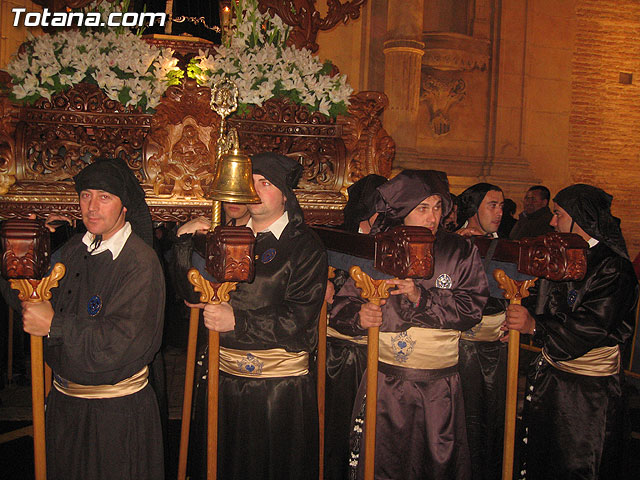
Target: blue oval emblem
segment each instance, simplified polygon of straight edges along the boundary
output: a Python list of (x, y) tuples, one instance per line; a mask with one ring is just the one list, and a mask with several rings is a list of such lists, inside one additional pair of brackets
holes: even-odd
[(276, 250), (273, 248), (271, 248), (267, 250), (262, 254), (261, 260), (263, 264), (267, 264), (268, 263), (274, 259), (276, 255)]
[(97, 295), (95, 295), (89, 299), (87, 306), (87, 310), (89, 315), (92, 316), (96, 316), (100, 311), (102, 307), (102, 303), (101, 298)]
[(447, 274), (441, 274), (437, 279), (435, 283), (436, 288), (447, 289), (451, 289), (452, 285), (452, 281), (451, 277)]
[(567, 300), (568, 306), (573, 307), (576, 302), (578, 294), (578, 292), (574, 289), (573, 289), (568, 292)]

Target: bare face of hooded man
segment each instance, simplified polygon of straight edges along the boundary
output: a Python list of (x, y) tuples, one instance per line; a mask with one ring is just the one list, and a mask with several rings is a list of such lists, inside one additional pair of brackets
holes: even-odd
[(79, 202), (83, 221), (88, 231), (95, 235), (102, 235), (102, 240), (107, 240), (123, 227), (125, 223), (125, 216), (127, 209), (123, 206), (119, 197), (103, 190), (87, 189), (81, 191), (79, 195)]
[(470, 219), (469, 224), (479, 228), (486, 233), (496, 233), (500, 225), (503, 213), (504, 197), (501, 191), (490, 190), (486, 194), (478, 208), (476, 215)]
[(440, 195), (433, 195), (426, 198), (405, 217), (403, 223), (408, 226), (418, 226), (428, 228), (435, 236), (442, 217), (442, 201)]
[(255, 189), (261, 200), (260, 204), (247, 204), (247, 207), (253, 220), (253, 224), (261, 229), (266, 228), (283, 215), (285, 208), (286, 197), (276, 186), (262, 175), (258, 174), (253, 174), (253, 178)]
[(563, 208), (556, 204), (554, 207), (553, 214), (550, 224), (556, 232), (563, 233), (574, 233), (580, 235), (586, 242), (591, 238), (578, 224), (573, 221), (573, 219)]

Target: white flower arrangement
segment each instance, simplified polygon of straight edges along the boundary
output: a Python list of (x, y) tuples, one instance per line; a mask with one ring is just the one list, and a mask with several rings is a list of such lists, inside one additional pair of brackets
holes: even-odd
[(150, 45), (129, 31), (77, 31), (69, 30), (30, 39), (23, 53), (18, 54), (5, 69), (12, 77), (13, 88), (10, 94), (12, 100), (29, 104), (42, 97), (50, 99), (53, 94), (66, 90), (81, 82), (96, 83), (110, 99), (119, 101), (125, 106), (141, 107), (144, 112), (156, 107), (168, 86), (178, 84), (184, 72), (177, 67), (178, 60), (174, 58), (172, 49), (160, 49)]
[(329, 76), (334, 66), (329, 62), (322, 63), (306, 49), (298, 49), (285, 46), (290, 28), (276, 15), (260, 14), (257, 0), (241, 0), (233, 3), (235, 9), (233, 33), (227, 43), (215, 48), (214, 55), (202, 52), (190, 62), (187, 73), (201, 85), (209, 87), (226, 77), (237, 85), (239, 93), (238, 113), (246, 112), (249, 105), (262, 106), (265, 101), (273, 97), (288, 97), (296, 103), (305, 105), (312, 111), (317, 111), (332, 117), (346, 113), (352, 89), (347, 82), (346, 75)]

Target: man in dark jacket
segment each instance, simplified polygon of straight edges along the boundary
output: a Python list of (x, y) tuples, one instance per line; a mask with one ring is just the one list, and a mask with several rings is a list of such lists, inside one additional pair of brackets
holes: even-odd
[(116, 478), (121, 479), (162, 479), (164, 475), (162, 431), (156, 396), (149, 382), (149, 366), (158, 352), (162, 340), (165, 290), (163, 272), (152, 245), (151, 219), (142, 188), (124, 161), (120, 159), (98, 159), (74, 177), (84, 224), (88, 230), (84, 235), (77, 234), (61, 247), (59, 261), (65, 265), (66, 273), (50, 301), (21, 304), (24, 328), (30, 334), (44, 337), (44, 355), (54, 374), (53, 387), (48, 395), (46, 415), (47, 478), (54, 479)]
[(510, 233), (510, 239), (517, 240), (522, 238), (539, 236), (551, 231), (552, 229), (549, 224), (552, 214), (549, 208), (550, 194), (549, 189), (541, 185), (536, 185), (529, 188), (524, 198), (524, 209)]

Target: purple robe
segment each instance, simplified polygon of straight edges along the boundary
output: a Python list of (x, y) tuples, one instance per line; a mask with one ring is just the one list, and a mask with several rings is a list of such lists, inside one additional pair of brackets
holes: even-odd
[[(469, 450), (467, 444), (463, 398), (457, 366), (435, 369), (427, 365), (422, 369), (379, 363), (375, 471), (376, 478), (428, 479), (445, 478), (468, 479), (471, 474)], [(412, 327), (439, 329), (467, 330), (479, 322), (488, 296), (488, 284), (477, 249), (465, 238), (438, 230), (433, 255), (435, 260), (434, 273), (430, 279), (416, 279), (421, 298), (416, 306), (403, 295), (391, 296), (382, 308), (383, 314), (382, 332), (402, 332)], [(353, 281), (349, 280), (335, 298), (331, 322), (344, 334), (365, 334), (358, 324), (360, 306), (365, 303)], [(360, 435), (352, 435), (352, 464), (354, 476), (361, 479), (364, 467), (364, 451), (359, 452)], [(363, 380), (354, 410), (354, 429), (359, 432), (359, 422), (366, 385)]]

